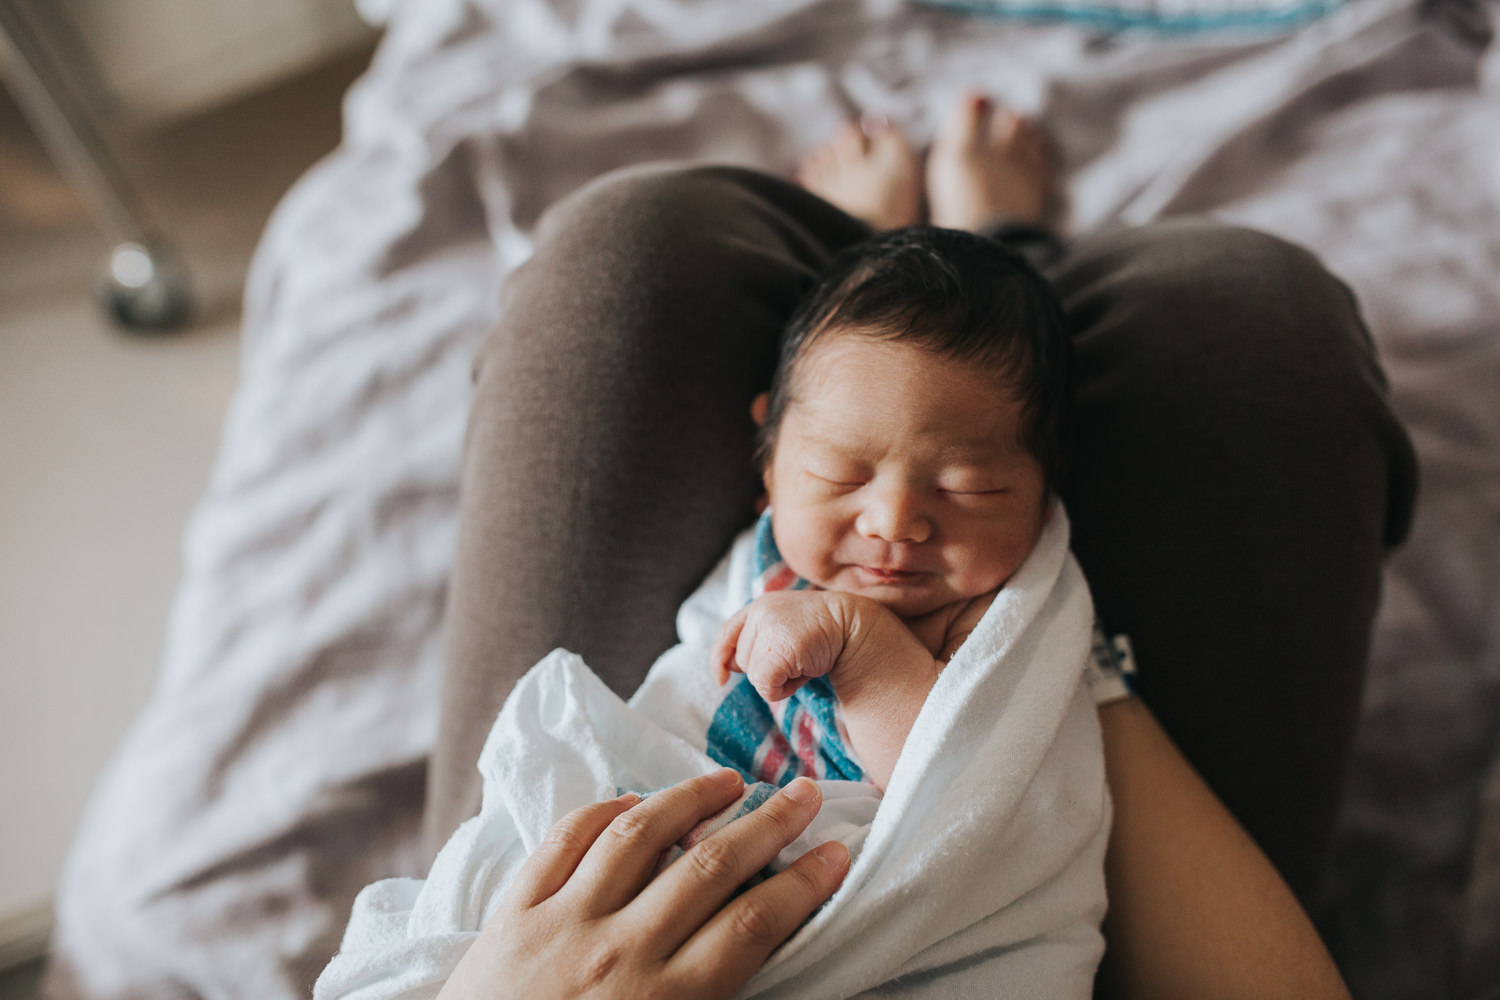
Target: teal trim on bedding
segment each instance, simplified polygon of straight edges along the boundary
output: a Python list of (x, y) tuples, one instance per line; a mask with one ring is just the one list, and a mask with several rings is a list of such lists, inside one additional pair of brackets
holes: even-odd
[(1147, 29), (1164, 34), (1184, 35), (1220, 31), (1244, 31), (1271, 32), (1296, 28), (1321, 18), (1344, 6), (1347, 0), (1317, 0), (1289, 8), (1178, 14), (1100, 6), (1060, 6), (1043, 3), (1007, 3), (990, 0), (915, 0), (921, 5), (979, 16), (1037, 22), (1058, 22), (1108, 30)]

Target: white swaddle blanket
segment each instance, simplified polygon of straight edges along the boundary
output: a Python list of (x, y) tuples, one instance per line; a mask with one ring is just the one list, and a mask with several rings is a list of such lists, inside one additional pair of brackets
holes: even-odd
[[(1067, 515), (1055, 500), (1039, 543), (941, 674), (906, 742), (884, 797), (863, 782), (823, 781), (824, 807), (811, 828), (781, 856), (787, 861), (826, 839), (843, 839), (857, 854), (842, 889), (744, 986), (742, 997), (840, 998), (881, 987), (881, 996), (1089, 997), (1103, 942), (1098, 929), (1105, 907), (1103, 861), (1110, 815), (1097, 710), (1082, 679), (1091, 637), (1092, 605), (1083, 576), (1069, 552)], [(707, 656), (721, 623), (747, 600), (753, 537), (749, 531), (678, 613), (679, 644), (661, 656), (629, 705), (610, 692), (573, 653), (554, 651), (521, 679), (498, 718), (481, 755), (483, 808), (445, 844), (426, 879), (390, 879), (370, 885), (358, 896), (340, 950), (318, 981), (314, 996), (389, 1000), (434, 996), (499, 903), (510, 880), (547, 830), (570, 810), (629, 789), (648, 792), (718, 767), (705, 750), (707, 730), (726, 691), (715, 684)]]

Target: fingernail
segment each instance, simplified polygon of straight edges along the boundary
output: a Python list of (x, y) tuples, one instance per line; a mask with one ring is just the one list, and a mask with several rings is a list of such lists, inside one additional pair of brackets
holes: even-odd
[(632, 806), (639, 803), (641, 799), (639, 795), (633, 792), (626, 792), (617, 797), (616, 802), (628, 806)]
[(814, 801), (820, 798), (820, 791), (815, 782), (805, 777), (799, 777), (785, 787), (784, 792), (787, 798), (797, 803), (802, 804)]
[(727, 787), (738, 787), (742, 782), (742, 777), (739, 772), (731, 768), (726, 767), (719, 770), (710, 775), (713, 780)]
[(837, 841), (832, 841), (821, 845), (812, 852), (820, 861), (831, 868), (841, 869), (847, 866), (850, 860), (850, 853), (845, 845)]
[(866, 113), (861, 118), (860, 123), (861, 129), (867, 137), (873, 137), (890, 127), (890, 120), (886, 115), (878, 113)]

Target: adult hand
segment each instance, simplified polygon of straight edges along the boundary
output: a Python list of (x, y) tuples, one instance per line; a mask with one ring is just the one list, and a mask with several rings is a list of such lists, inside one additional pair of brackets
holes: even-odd
[(705, 839), (653, 880), (660, 854), (702, 820), (732, 803), (742, 791), (742, 778), (730, 768), (713, 774), (691, 779), (642, 801), (634, 794), (577, 809), (557, 824), (526, 862), (503, 902), (445, 985), (440, 997), (525, 998), (529, 1000), (650, 997), (674, 1000), (729, 998), (840, 884), (849, 867), (848, 849), (836, 842), (825, 843), (782, 872), (729, 901), (732, 894), (806, 828), (822, 804), (818, 785), (802, 777), (752, 812)]

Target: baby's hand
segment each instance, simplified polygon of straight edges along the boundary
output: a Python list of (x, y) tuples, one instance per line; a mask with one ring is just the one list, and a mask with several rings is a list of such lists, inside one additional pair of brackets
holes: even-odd
[(942, 667), (914, 633), (890, 609), (869, 598), (832, 591), (783, 591), (764, 595), (736, 613), (722, 628), (710, 656), (720, 685), (735, 671), (744, 672), (761, 696), (771, 702), (786, 698), (812, 678), (828, 675), (842, 709), (851, 746), (874, 784), (884, 791), (906, 739)]
[(837, 663), (848, 639), (848, 624), (838, 612), (840, 603), (824, 591), (783, 591), (763, 595), (732, 616), (721, 629), (711, 656), (719, 685), (725, 683), (733, 672), (743, 672), (766, 701), (784, 700), (810, 679), (831, 673)]

